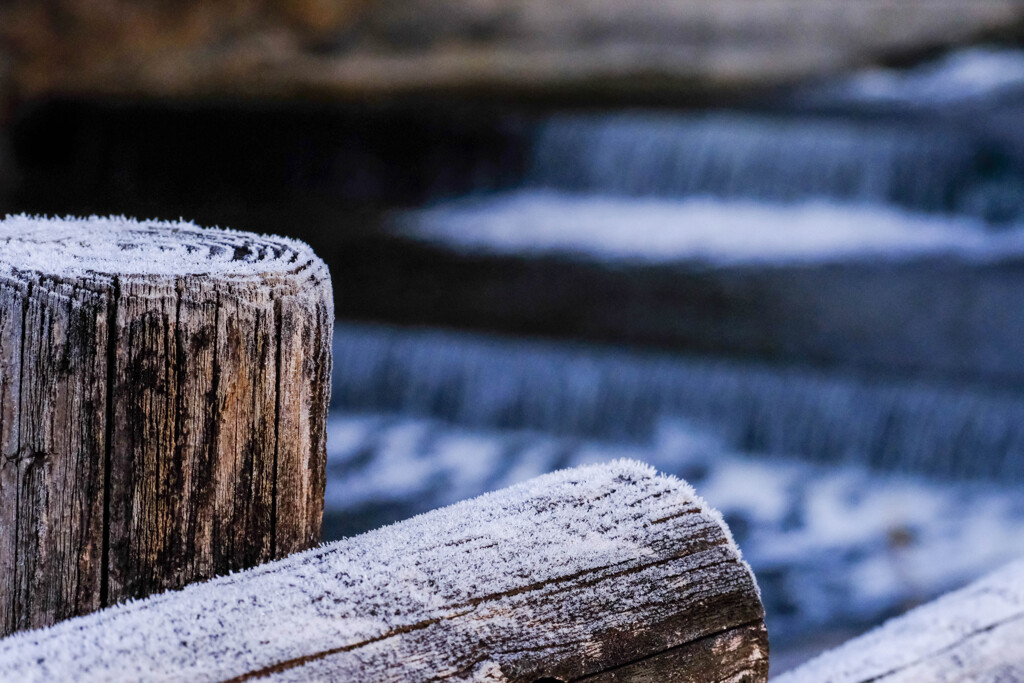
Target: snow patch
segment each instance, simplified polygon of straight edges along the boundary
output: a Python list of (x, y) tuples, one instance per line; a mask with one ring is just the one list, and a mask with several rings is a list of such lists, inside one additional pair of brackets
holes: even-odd
[(747, 201), (724, 201), (707, 198), (681, 200), (578, 195), (536, 190), (445, 203), (401, 216), (397, 222), (399, 234), (461, 251), (526, 256), (548, 255), (612, 261), (631, 260), (650, 263), (694, 260), (718, 263), (750, 262), (763, 263), (818, 261), (856, 257), (893, 258), (946, 253), (977, 257), (994, 257), (1024, 250), (1024, 232), (1009, 230), (997, 233), (987, 231), (983, 223), (972, 219), (936, 218), (889, 208), (816, 202), (791, 205), (773, 205)]

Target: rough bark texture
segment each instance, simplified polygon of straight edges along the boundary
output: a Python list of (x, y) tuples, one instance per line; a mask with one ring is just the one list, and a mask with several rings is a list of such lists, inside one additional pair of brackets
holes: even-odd
[(772, 85), (965, 42), (999, 31), (1015, 32), (1024, 16), (1021, 0), (561, 0), (254, 0), (206, 1), (66, 0), (8, 0), (6, 13), (0, 7), (0, 42), (9, 45), (13, 86), (23, 96), (58, 93), (170, 96), (358, 96), (439, 91), (502, 91), (507, 94), (538, 93), (565, 98), (582, 91), (600, 95), (659, 94)]
[(969, 586), (912, 611), (778, 678), (778, 683), (1009, 683), (1024, 680), (1024, 562), (1017, 562)]
[(140, 224), (122, 220), (51, 221), (15, 218), (0, 223), (0, 573), (0, 633), (43, 626), (111, 604), (250, 566), (315, 545), (320, 533), (332, 322), (331, 287), (326, 269), (305, 245), (286, 240), (177, 224)]
[(311, 680), (368, 681), (536, 681), (549, 676), (562, 681), (757, 682), (767, 679), (768, 648), (758, 590), (720, 518), (680, 480), (658, 476), (647, 466), (623, 461), (564, 471), (251, 570), (60, 624), (47, 630), (18, 634), (0, 643), (0, 678), (14, 680), (118, 681), (151, 679), (192, 681)]

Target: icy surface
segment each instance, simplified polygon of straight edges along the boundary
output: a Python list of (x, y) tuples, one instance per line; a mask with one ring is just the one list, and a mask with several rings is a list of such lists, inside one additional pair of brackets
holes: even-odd
[(555, 469), (627, 458), (639, 459), (689, 480), (710, 504), (721, 511), (757, 575), (768, 614), (769, 629), (774, 643), (788, 643), (826, 627), (867, 625), (959, 585), (1010, 559), (1024, 556), (1024, 501), (1015, 487), (992, 484), (942, 482), (904, 475), (882, 475), (857, 466), (830, 467), (730, 450), (712, 435), (686, 424), (666, 421), (649, 443), (614, 443), (513, 430), (475, 429), (391, 415), (333, 414), (329, 421), (326, 533), (347, 533), (414, 514), (489, 490), (501, 488)]
[(66, 277), (100, 275), (191, 275), (208, 273), (227, 274), (240, 277), (290, 273), (300, 269), (316, 258), (309, 246), (296, 240), (214, 228), (202, 228), (190, 222), (139, 221), (122, 217), (56, 218), (16, 215), (0, 220), (0, 268), (8, 272), (10, 268)]
[[(618, 590), (617, 576), (646, 575), (652, 595), (664, 589), (680, 605), (717, 592), (740, 590), (726, 581), (750, 576), (719, 517), (683, 482), (657, 474), (649, 466), (622, 460), (605, 465), (559, 472), (338, 543), (226, 577), (0, 641), (0, 680), (149, 680), (166, 677), (190, 681), (225, 680), (242, 674), (256, 676), (276, 664), (310, 658), (310, 666), (351, 649), (361, 671), (372, 673), (412, 640), (419, 658), (397, 662), (388, 681), (422, 666), (435, 676), (439, 662), (450, 668), (465, 665), (464, 643), (491, 642), (482, 652), (492, 652), (498, 644), (527, 651), (553, 636), (521, 619), (523, 609), (539, 620), (559, 617), (558, 633), (570, 640), (586, 636), (588, 628), (632, 628), (631, 603), (642, 604), (646, 597), (619, 595), (616, 610), (594, 609), (604, 593)], [(423, 635), (434, 621), (443, 623), (441, 635)], [(677, 582), (685, 576), (690, 592), (679, 592)], [(317, 678), (293, 668), (298, 679)], [(637, 590), (626, 578), (622, 590)], [(699, 628), (731, 627), (721, 622)], [(456, 654), (444, 659), (448, 646)], [(582, 574), (591, 580), (573, 583)], [(573, 656), (589, 656), (573, 648)]]
[(954, 253), (964, 257), (997, 257), (1024, 250), (1024, 235), (1012, 230), (996, 233), (988, 232), (982, 223), (969, 219), (938, 219), (887, 208), (819, 203), (780, 206), (739, 201), (727, 202), (705, 198), (682, 200), (573, 195), (542, 191), (524, 191), (482, 199), (464, 199), (438, 205), (405, 216), (399, 223), (402, 234), (464, 251), (537, 256), (547, 254), (608, 260), (635, 260), (655, 263), (688, 260), (723, 262), (781, 263), (859, 258), (891, 259), (926, 254)]

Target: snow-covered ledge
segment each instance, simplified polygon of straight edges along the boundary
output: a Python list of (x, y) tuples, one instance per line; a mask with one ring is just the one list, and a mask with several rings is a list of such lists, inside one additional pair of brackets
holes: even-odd
[(45, 630), (21, 633), (0, 642), (0, 679), (25, 681), (228, 680), (490, 681), (587, 680), (670, 680), (731, 681), (763, 681), (767, 679), (768, 649), (758, 588), (720, 516), (703, 502), (686, 483), (629, 460), (559, 472), (248, 571), (67, 621)]

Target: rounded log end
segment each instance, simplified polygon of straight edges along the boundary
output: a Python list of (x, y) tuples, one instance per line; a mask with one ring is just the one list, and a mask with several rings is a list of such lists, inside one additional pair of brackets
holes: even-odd
[(327, 280), (327, 268), (308, 245), (297, 240), (218, 228), (205, 228), (186, 221), (143, 221), (122, 217), (54, 218), (16, 215), (0, 220), (0, 267), (8, 273), (35, 273), (60, 279), (111, 277), (209, 276), (234, 280), (275, 280), (311, 277), (315, 280)]

